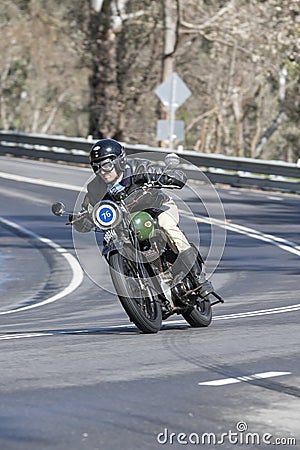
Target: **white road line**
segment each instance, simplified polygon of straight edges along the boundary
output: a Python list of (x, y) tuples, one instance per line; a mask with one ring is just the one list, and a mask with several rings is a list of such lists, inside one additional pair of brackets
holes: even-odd
[[(194, 216), (194, 220), (198, 222), (202, 222), (224, 228), (227, 230), (235, 232), (241, 234), (246, 235), (251, 238), (267, 242), (276, 246), (283, 250), (294, 254), (300, 257), (300, 246), (295, 243), (273, 235), (263, 233), (251, 228), (231, 223), (225, 223), (221, 220), (203, 217)], [(193, 215), (187, 215), (191, 218)]]
[(236, 313), (225, 315), (221, 315), (214, 318), (214, 320), (223, 320), (243, 318), (262, 315), (269, 315), (282, 313), (287, 312), (293, 312), (299, 310), (300, 310), (300, 304), (295, 304), (297, 305), (292, 305), (290, 306), (273, 308), (269, 309), (252, 311), (248, 312), (240, 313)]
[(83, 280), (83, 272), (76, 258), (65, 249), (56, 243), (49, 239), (41, 236), (15, 223), (4, 218), (0, 217), (0, 222), (8, 227), (21, 232), (29, 237), (36, 239), (52, 248), (64, 257), (67, 261), (72, 271), (72, 278), (68, 286), (58, 293), (40, 302), (30, 305), (9, 310), (0, 312), (0, 315), (4, 315), (28, 310), (49, 304), (54, 302), (72, 293), (79, 287)]
[(86, 328), (87, 329), (69, 330), (64, 330), (39, 332), (23, 333), (14, 333), (0, 334), (0, 340), (7, 340), (31, 338), (52, 336), (61, 335), (69, 335), (93, 333), (98, 332), (105, 331), (109, 328), (108, 332), (116, 331), (129, 330), (129, 329), (140, 333), (139, 329), (133, 325), (118, 325), (116, 326), (112, 326), (94, 329), (90, 329)]
[(283, 198), (271, 196), (268, 196), (267, 198), (273, 201), (283, 201)]
[[(240, 319), (261, 316), (285, 313), (299, 311), (300, 309), (300, 304), (290, 305), (292, 306), (274, 308), (261, 310), (256, 310), (248, 312), (240, 313), (234, 313), (225, 315), (221, 315), (213, 316), (213, 322), (217, 321), (230, 320)], [(177, 320), (171, 320), (165, 323), (167, 324), (182, 325), (186, 321), (179, 319)]]
[(244, 376), (233, 378), (228, 378), (216, 380), (201, 382), (198, 383), (198, 385), (203, 386), (221, 386), (243, 382), (263, 379), (275, 377), (280, 376), (290, 375), (292, 373), (290, 372), (279, 372), (272, 371), (268, 372), (258, 373), (248, 376)]
[(63, 183), (45, 180), (36, 178), (32, 178), (19, 175), (4, 173), (6, 172), (0, 172), (0, 178), (21, 182), (46, 186), (51, 187), (64, 189), (76, 191), (80, 191), (82, 190), (82, 186), (74, 185)]
[(0, 335), (0, 340), (9, 340), (18, 339), (29, 338), (47, 336), (53, 336), (53, 333), (47, 332), (43, 333), (27, 333), (21, 334), (23, 333), (17, 334), (12, 334)]

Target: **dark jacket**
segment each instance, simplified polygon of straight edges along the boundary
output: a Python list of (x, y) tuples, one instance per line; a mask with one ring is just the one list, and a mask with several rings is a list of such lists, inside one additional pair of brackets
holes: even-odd
[[(159, 180), (166, 188), (174, 186), (181, 188), (186, 184), (186, 176), (181, 170), (167, 170), (165, 173), (160, 166), (152, 164), (146, 160), (137, 159), (132, 161), (126, 165), (123, 178), (118, 184), (124, 186), (125, 200), (131, 211), (144, 210), (150, 208), (159, 208), (171, 198), (163, 190), (155, 188), (149, 190), (146, 195), (140, 195), (144, 192), (138, 188), (143, 186), (147, 182)], [(82, 205), (83, 210), (91, 211), (91, 207), (95, 206), (98, 202), (105, 198), (106, 199), (114, 200), (108, 192), (110, 187), (102, 180), (100, 176), (96, 175), (94, 179), (87, 186), (87, 192)], [(89, 231), (87, 221), (85, 224), (87, 229), (82, 229), (80, 222), (77, 222), (75, 228), (79, 231)], [(93, 226), (92, 222), (90, 230)]]
[[(162, 175), (162, 168), (155, 166), (148, 161), (144, 160), (134, 160), (132, 163), (127, 165), (125, 169), (123, 179), (118, 183), (125, 187), (126, 198), (125, 202), (131, 204), (142, 192), (136, 190), (148, 182), (160, 179), (161, 184), (167, 187), (175, 186), (182, 188), (186, 182), (186, 176), (182, 171), (176, 170), (172, 170), (168, 171)], [(88, 209), (87, 206), (89, 203), (92, 207), (98, 202), (104, 198), (113, 200), (108, 192), (109, 187), (97, 174), (94, 179), (87, 186), (88, 193), (87, 193), (83, 203), (83, 208)], [(154, 189), (156, 188), (150, 190), (148, 198), (145, 195), (142, 200), (142, 204), (143, 208), (138, 209), (145, 209), (152, 206), (159, 208), (162, 204), (170, 199), (168, 195), (160, 189)]]

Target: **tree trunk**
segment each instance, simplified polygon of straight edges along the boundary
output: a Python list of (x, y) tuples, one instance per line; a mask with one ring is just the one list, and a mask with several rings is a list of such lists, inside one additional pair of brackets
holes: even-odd
[[(164, 42), (162, 64), (162, 81), (166, 80), (174, 71), (175, 65), (175, 54), (177, 43), (178, 37), (179, 15), (179, 0), (163, 0), (164, 24)], [(164, 120), (170, 120), (171, 116), (170, 111), (165, 109), (165, 107), (160, 103), (160, 118)], [(163, 141), (159, 144), (163, 147), (167, 147), (170, 145), (169, 141)]]
[(236, 135), (236, 156), (244, 156), (244, 142), (243, 131), (242, 116), (243, 118), (242, 109), (242, 103), (237, 89), (235, 87), (232, 92), (232, 100), (234, 115), (235, 117), (237, 130)]
[(178, 37), (179, 13), (179, 5), (178, 0), (163, 0), (164, 8), (164, 52), (163, 59), (162, 76), (162, 80), (167, 79), (174, 70), (175, 62), (175, 53), (177, 45)]
[(118, 65), (116, 53), (117, 51), (117, 36), (114, 27), (115, 20), (113, 13), (111, 2), (108, 0), (104, 0), (101, 10), (101, 14), (91, 13), (90, 26), (90, 35), (89, 39), (91, 44), (92, 60), (92, 74), (90, 78), (90, 111), (89, 134), (96, 138), (101, 138), (105, 137), (122, 139), (122, 130), (119, 128), (121, 123), (119, 106), (120, 104), (120, 95), (118, 83)]
[(256, 157), (260, 157), (265, 146), (270, 138), (277, 129), (281, 123), (285, 118), (285, 112), (281, 111), (277, 116), (270, 127), (268, 128), (261, 138), (255, 150), (255, 155)]
[(9, 128), (9, 124), (7, 114), (5, 101), (5, 97), (4, 93), (6, 88), (6, 83), (8, 78), (11, 65), (10, 61), (8, 61), (2, 71), (0, 78), (0, 116), (3, 130), (8, 130)]
[(268, 141), (279, 126), (286, 117), (284, 108), (285, 98), (285, 90), (286, 86), (287, 70), (285, 66), (281, 70), (279, 76), (279, 91), (278, 95), (279, 103), (279, 112), (272, 124), (264, 133), (261, 138), (256, 147), (255, 152), (255, 157), (259, 158), (262, 153), (264, 148)]

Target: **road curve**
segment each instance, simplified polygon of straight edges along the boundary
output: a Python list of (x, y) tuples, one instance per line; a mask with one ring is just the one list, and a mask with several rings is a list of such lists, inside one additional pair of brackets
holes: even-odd
[[(0, 450), (83, 449), (132, 449), (179, 448), (200, 445), (226, 449), (239, 448), (253, 444), (254, 448), (270, 444), (281, 447), (299, 443), (299, 288), (299, 211), (300, 197), (292, 195), (222, 188), (216, 189), (226, 213), (226, 223), (207, 221), (204, 214), (205, 206), (217, 200), (204, 184), (191, 186), (197, 195), (206, 199), (203, 207), (189, 189), (181, 195), (195, 217), (203, 254), (210, 257), (209, 270), (216, 263), (218, 254), (222, 254), (221, 263), (212, 272), (212, 281), (226, 299), (226, 304), (215, 306), (213, 324), (207, 329), (192, 329), (178, 317), (165, 322), (162, 331), (156, 335), (143, 335), (130, 323), (114, 295), (105, 289), (100, 289), (86, 276), (81, 277), (81, 270), (75, 263), (71, 230), (64, 226), (64, 220), (50, 215), (50, 204), (58, 199), (73, 207), (78, 191), (91, 174), (87, 169), (15, 158), (0, 157), (1, 166), (0, 175), (1, 206), (0, 211), (0, 275), (1, 367)], [(194, 237), (195, 225), (185, 211), (181, 222), (190, 237)], [(210, 254), (209, 243), (213, 233), (220, 250)], [(224, 226), (227, 232), (224, 252), (222, 244)]]

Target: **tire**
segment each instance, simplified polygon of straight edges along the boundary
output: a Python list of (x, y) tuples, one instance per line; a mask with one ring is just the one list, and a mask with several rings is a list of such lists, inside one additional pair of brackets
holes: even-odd
[[(192, 307), (186, 312), (182, 314), (184, 318), (191, 326), (195, 328), (204, 327), (208, 327), (212, 320), (212, 310), (211, 305), (208, 299), (200, 302), (200, 306), (196, 306)], [(199, 252), (194, 244), (191, 245), (197, 253), (197, 262), (201, 272), (204, 262)]]
[(197, 328), (202, 327), (208, 327), (210, 324), (212, 320), (212, 309), (209, 300), (205, 300), (201, 302), (201, 308), (196, 306), (195, 306), (191, 308), (186, 312), (182, 314), (182, 315), (187, 322), (191, 325), (191, 327)]
[(138, 280), (134, 276), (138, 269), (136, 263), (133, 261), (129, 261), (118, 253), (113, 253), (109, 258), (110, 273), (116, 290), (121, 303), (129, 318), (144, 334), (156, 333), (160, 330), (162, 323), (162, 313), (160, 303), (157, 297), (148, 289), (149, 297), (144, 297), (140, 296), (135, 298), (138, 290), (141, 291)]

